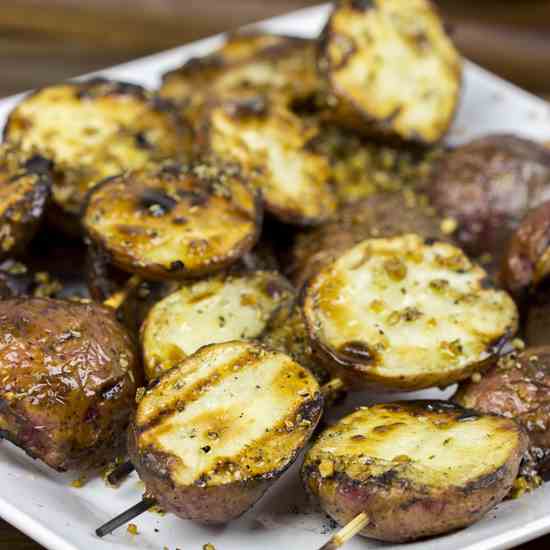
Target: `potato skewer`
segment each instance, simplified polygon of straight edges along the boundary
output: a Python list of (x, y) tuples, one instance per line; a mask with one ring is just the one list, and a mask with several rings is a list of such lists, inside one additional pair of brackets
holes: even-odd
[(164, 509), (184, 518), (209, 523), (224, 523), (239, 516), (255, 503), (292, 463), (309, 438), (321, 416), (323, 399), (315, 378), (286, 355), (265, 349), (257, 344), (235, 341), (203, 347), (180, 365), (165, 373), (146, 392), (140, 401), (128, 434), (130, 457), (146, 487), (146, 498), (130, 510), (97, 530), (98, 536), (103, 536), (152, 505), (152, 498)]

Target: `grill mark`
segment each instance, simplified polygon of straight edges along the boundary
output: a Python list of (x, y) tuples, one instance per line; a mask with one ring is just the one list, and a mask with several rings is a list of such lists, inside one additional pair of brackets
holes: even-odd
[(202, 395), (205, 388), (222, 383), (224, 379), (248, 366), (251, 362), (258, 359), (258, 354), (251, 352), (244, 352), (229, 362), (219, 366), (206, 377), (200, 379), (190, 386), (185, 387), (174, 396), (174, 398), (160, 408), (145, 423), (136, 425), (136, 431), (138, 436), (157, 427), (162, 422), (167, 420), (183, 410), (184, 407), (198, 400)]
[[(314, 430), (322, 410), (323, 402), (321, 394), (317, 392), (310, 398), (299, 403), (276, 423), (270, 425), (270, 431), (255, 439), (249, 440), (243, 443), (241, 448), (230, 456), (215, 456), (215, 462), (210, 464), (193, 475), (197, 479), (204, 478), (208, 479), (216, 475), (222, 475), (228, 471), (231, 472), (235, 465), (242, 464), (245, 471), (252, 477), (275, 477), (284, 471), (293, 461), (307, 439), (307, 435)], [(254, 449), (261, 450), (269, 449), (268, 457), (272, 457), (276, 451), (284, 460), (274, 464), (268, 458), (262, 460), (272, 468), (266, 472), (255, 472), (252, 466), (250, 470), (245, 469), (248, 462), (254, 462)], [(294, 442), (290, 448), (290, 442), (283, 446), (281, 442), (286, 438), (288, 439), (297, 433), (301, 433), (302, 443), (297, 445)], [(276, 445), (267, 445), (268, 440), (276, 439), (280, 442)], [(304, 423), (303, 419), (312, 423)], [(246, 456), (251, 456), (248, 461)], [(279, 450), (283, 447), (283, 451)]]
[(217, 288), (214, 290), (208, 290), (196, 295), (189, 298), (188, 301), (189, 304), (197, 304), (204, 300), (206, 300), (210, 298), (215, 295), (221, 289)]

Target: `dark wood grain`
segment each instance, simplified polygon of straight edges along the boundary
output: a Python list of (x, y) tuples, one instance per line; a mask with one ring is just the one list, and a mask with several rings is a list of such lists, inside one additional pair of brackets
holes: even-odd
[[(119, 63), (236, 27), (253, 21), (317, 3), (317, 0), (203, 0), (193, 2), (174, 0), (124, 0), (117, 2), (110, 0), (19, 0), (0, 3), (0, 97)], [(455, 40), (465, 55), (505, 77), (537, 93), (550, 95), (550, 1), (538, 0), (437, 0), (446, 18), (453, 25)], [(40, 550), (43, 548), (0, 519), (0, 550)], [(550, 548), (550, 535), (519, 547), (523, 550), (541, 550)]]

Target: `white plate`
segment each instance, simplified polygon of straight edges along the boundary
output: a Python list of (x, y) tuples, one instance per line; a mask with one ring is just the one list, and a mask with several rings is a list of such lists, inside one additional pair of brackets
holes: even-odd
[[(70, 481), (76, 476), (56, 474), (6, 442), (2, 442), (0, 460), (0, 515), (51, 550), (162, 549), (198, 550), (207, 542), (213, 543), (218, 550), (279, 549), (315, 550), (330, 537), (331, 526), (327, 518), (308, 506), (298, 479), (296, 465), (263, 498), (256, 507), (239, 520), (225, 527), (209, 528), (173, 517), (147, 513), (135, 521), (140, 533), (134, 537), (123, 528), (100, 541), (93, 533), (96, 527), (140, 499), (142, 489), (134, 475), (117, 490), (108, 488), (99, 478), (78, 489), (70, 487)], [(466, 68), (463, 100), (448, 141), (455, 144), (489, 132), (509, 132), (541, 140), (550, 140), (550, 108), (548, 104), (468, 62)], [(550, 482), (530, 495), (500, 505), (477, 524), (460, 532), (430, 540), (406, 545), (407, 550), (484, 550), (508, 548), (550, 531)], [(193, 56), (205, 54), (221, 42), (222, 37), (218, 36), (100, 72), (105, 76), (132, 81), (151, 87), (157, 86), (161, 74)], [(261, 27), (270, 31), (306, 36), (316, 36), (327, 17), (327, 5), (296, 12), (261, 23)], [(349, 550), (375, 548), (398, 548), (358, 538), (346, 545)], [(0, 125), (18, 97), (0, 101)], [(441, 396), (438, 391), (427, 391), (422, 396)], [(353, 400), (365, 403), (367, 397), (358, 395)]]

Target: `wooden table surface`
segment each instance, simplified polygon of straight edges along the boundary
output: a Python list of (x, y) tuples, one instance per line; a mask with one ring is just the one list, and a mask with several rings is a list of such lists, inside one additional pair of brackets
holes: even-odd
[[(319, 3), (315, 0), (202, 0), (198, 2), (183, 2), (176, 0), (49, 0), (0, 1), (0, 97), (46, 84), (152, 53), (219, 32), (235, 28), (245, 23)], [(482, 0), (438, 0), (446, 19), (452, 24), (454, 38), (466, 56), (537, 94), (550, 97), (550, 1), (536, 0)], [(42, 547), (0, 519), (0, 550), (38, 550)], [(519, 547), (524, 550), (550, 549), (550, 535)]]

